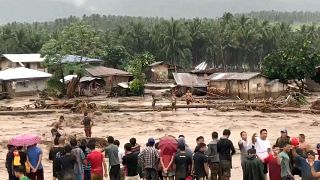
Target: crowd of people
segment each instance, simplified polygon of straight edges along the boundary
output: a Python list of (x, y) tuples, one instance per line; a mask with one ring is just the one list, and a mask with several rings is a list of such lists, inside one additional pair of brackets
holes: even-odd
[[(48, 159), (52, 161), (53, 179), (64, 180), (103, 180), (104, 177), (108, 177), (112, 180), (136, 180), (140, 179), (155, 180), (172, 179), (183, 180), (189, 180), (193, 179), (200, 180), (208, 179), (217, 180), (229, 180), (231, 176), (232, 162), (233, 156), (236, 152), (233, 142), (229, 138), (232, 132), (228, 129), (224, 129), (220, 138), (218, 132), (212, 132), (212, 139), (206, 144), (203, 136), (196, 137), (197, 144), (194, 150), (190, 149), (183, 134), (176, 138), (170, 136), (174, 141), (167, 144), (169, 148), (163, 149), (163, 142), (157, 141), (153, 138), (149, 138), (146, 144), (146, 147), (142, 149), (135, 138), (132, 138), (122, 146), (118, 140), (111, 136), (107, 137), (106, 143), (97, 142), (96, 140), (91, 138), (91, 129), (93, 122), (85, 112), (83, 120), (85, 134), (87, 138), (80, 140), (73, 137), (66, 145), (66, 139), (58, 132), (65, 117), (61, 116), (59, 121), (55, 124), (51, 132), (54, 138), (54, 145), (51, 147)], [(268, 138), (268, 130), (262, 129), (259, 134), (255, 133), (250, 140), (246, 131), (240, 132), (240, 139), (238, 143), (241, 157), (241, 165), (243, 173), (242, 180), (264, 180), (269, 178), (271, 180), (293, 180), (295, 175), (300, 176), (304, 180), (313, 180), (320, 179), (320, 161), (316, 160), (316, 153), (320, 153), (320, 143), (315, 150), (307, 143), (306, 138), (304, 134), (299, 134), (299, 138), (290, 138), (286, 129), (281, 129), (281, 135), (272, 146)], [(9, 180), (44, 180), (44, 169), (42, 165), (42, 149), (35, 144), (27, 147), (15, 147), (8, 144), (8, 151), (6, 159), (6, 164)]]

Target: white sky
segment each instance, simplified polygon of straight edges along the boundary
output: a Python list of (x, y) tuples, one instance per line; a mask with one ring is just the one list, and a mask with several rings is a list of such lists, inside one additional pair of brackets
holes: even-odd
[(265, 10), (292, 11), (320, 11), (320, 0), (0, 0), (0, 23), (15, 21), (39, 21), (52, 20), (59, 17), (66, 17), (72, 15), (80, 16), (84, 14), (98, 13), (108, 15), (150, 16), (156, 16), (168, 18), (173, 17), (178, 18), (183, 17), (187, 18), (200, 17), (209, 17), (209, 18), (221, 16), (225, 12), (236, 13)]

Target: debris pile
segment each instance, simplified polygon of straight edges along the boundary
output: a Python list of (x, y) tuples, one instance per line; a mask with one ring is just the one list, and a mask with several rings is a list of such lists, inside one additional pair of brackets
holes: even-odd
[(285, 100), (283, 105), (281, 106), (284, 107), (291, 107), (300, 108), (300, 104), (298, 100), (296, 100), (293, 96), (289, 95), (286, 100)]
[(317, 100), (314, 102), (312, 104), (310, 108), (316, 110), (320, 110), (320, 99), (318, 100)]

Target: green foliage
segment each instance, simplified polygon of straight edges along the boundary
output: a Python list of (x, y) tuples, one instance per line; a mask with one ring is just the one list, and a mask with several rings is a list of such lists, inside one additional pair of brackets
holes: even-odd
[(135, 55), (133, 59), (130, 63), (127, 68), (128, 71), (133, 74), (134, 78), (134, 79), (131, 83), (130, 87), (131, 91), (135, 93), (136, 95), (140, 95), (142, 94), (144, 89), (144, 85), (146, 82), (146, 77), (145, 73), (147, 69), (148, 65), (149, 65), (155, 61), (155, 59), (153, 55), (147, 52), (146, 53), (140, 54)]
[(304, 86), (304, 81), (303, 83), (304, 78), (313, 76), (315, 72), (315, 67), (320, 64), (320, 55), (316, 53), (316, 52), (311, 43), (312, 42), (303, 37), (297, 37), (294, 41), (290, 42), (287, 46), (276, 52), (272, 53), (265, 58), (262, 64), (264, 74), (272, 78), (277, 78), (283, 81), (296, 80), (300, 81), (300, 83), (296, 82), (296, 83), (300, 88), (303, 93)]
[(130, 90), (136, 95), (140, 95), (144, 93), (144, 87), (145, 81), (144, 81), (140, 79), (135, 78), (135, 80), (134, 78), (130, 85)]
[(60, 80), (58, 77), (54, 76), (50, 78), (47, 83), (47, 90), (50, 97), (57, 97), (61, 95), (62, 94), (63, 94), (64, 89), (64, 85)]
[(52, 22), (36, 23), (12, 23), (0, 26), (0, 47), (0, 53), (38, 53), (44, 43), (43, 51), (55, 58), (68, 54), (97, 58), (105, 60), (104, 65), (119, 68), (125, 68), (134, 55), (149, 52), (154, 55), (156, 60), (183, 66), (189, 68), (204, 61), (217, 68), (233, 71), (260, 71), (261, 62), (265, 56), (284, 47), (297, 36), (301, 35), (310, 40), (316, 51), (320, 51), (320, 32), (318, 26), (310, 23), (304, 26), (294, 28), (293, 22), (318, 22), (320, 18), (319, 13), (299, 12), (288, 13), (272, 12), (254, 12), (247, 15), (226, 13), (221, 18), (213, 19), (175, 19), (167, 20), (160, 18), (125, 17), (115, 16), (103, 16), (96, 14), (79, 18), (72, 16), (68, 18), (58, 19)]
[(125, 47), (121, 46), (117, 46), (109, 45), (104, 48), (104, 52), (102, 57), (101, 57), (104, 61), (103, 65), (104, 64), (106, 66), (115, 68), (122, 69), (127, 65), (130, 58), (130, 54), (126, 51)]
[(85, 64), (80, 61), (79, 63), (74, 63), (70, 64), (62, 62), (63, 57), (67, 55), (77, 55), (81, 57), (98, 57), (102, 53), (100, 40), (95, 31), (92, 27), (88, 25), (83, 22), (76, 22), (78, 23), (73, 23), (65, 28), (62, 32), (57, 35), (56, 39), (52, 38), (47, 43), (42, 46), (41, 53), (42, 57), (45, 57), (45, 66), (50, 70), (48, 71), (53, 72), (56, 78), (63, 79), (62, 91), (63, 95), (66, 91), (64, 84), (64, 76), (68, 74), (72, 71), (80, 77), (84, 74), (84, 68)]

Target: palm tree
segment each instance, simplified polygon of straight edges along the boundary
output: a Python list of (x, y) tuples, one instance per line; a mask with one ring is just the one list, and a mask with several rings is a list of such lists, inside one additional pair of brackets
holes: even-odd
[(234, 37), (236, 40), (237, 47), (240, 49), (242, 55), (243, 55), (242, 65), (245, 69), (246, 67), (244, 66), (249, 66), (251, 69), (255, 63), (249, 60), (249, 54), (253, 52), (257, 48), (257, 44), (256, 43), (260, 40), (261, 36), (256, 29), (254, 25), (254, 21), (244, 16), (241, 16), (238, 21), (238, 26), (239, 26), (238, 30), (234, 31)]
[(203, 56), (202, 56), (205, 43), (205, 36), (203, 28), (203, 22), (199, 19), (197, 18), (192, 21), (188, 23), (188, 29), (190, 34), (191, 40), (191, 49), (193, 60), (192, 62), (194, 66), (198, 64), (199, 64), (202, 59)]
[(189, 37), (183, 29), (182, 25), (179, 21), (175, 20), (172, 17), (171, 21), (167, 21), (165, 22), (166, 26), (166, 28), (164, 36), (164, 42), (162, 50), (163, 49), (166, 55), (166, 57), (170, 62), (172, 64), (181, 64), (180, 60), (185, 58), (185, 57), (183, 52), (184, 48), (188, 46), (190, 41), (189, 42)]

